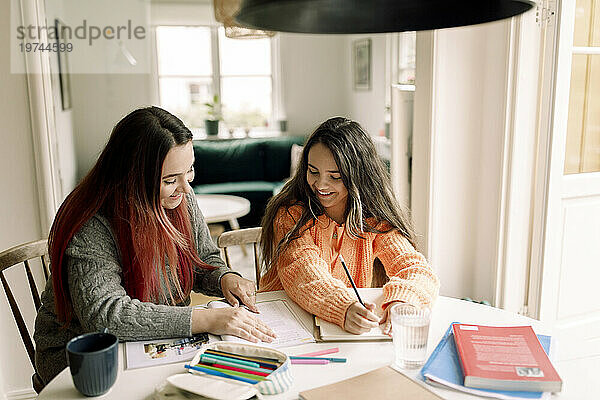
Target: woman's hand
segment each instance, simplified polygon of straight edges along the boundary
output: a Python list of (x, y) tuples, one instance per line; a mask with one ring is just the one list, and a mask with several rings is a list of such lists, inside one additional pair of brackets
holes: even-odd
[(392, 330), (391, 319), (389, 316), (390, 311), (393, 305), (398, 304), (404, 302), (398, 301), (394, 301), (390, 303), (389, 303), (385, 310), (385, 311), (380, 323), (382, 325), (381, 328), (382, 332), (387, 335), (390, 336), (392, 335)]
[(252, 342), (256, 343), (260, 341), (267, 342), (272, 342), (276, 336), (274, 332), (255, 315), (251, 313), (244, 307), (237, 306), (231, 307), (208, 309), (194, 309), (192, 316), (192, 333), (207, 332), (218, 335), (233, 335)]
[(256, 313), (260, 313), (255, 304), (256, 298), (256, 292), (255, 285), (252, 281), (245, 279), (234, 273), (227, 273), (221, 277), (221, 286), (224, 297), (234, 307), (238, 306), (240, 301), (250, 310)]
[(377, 305), (370, 303), (365, 303), (366, 308), (362, 306), (359, 302), (355, 302), (347, 308), (344, 324), (344, 330), (354, 334), (360, 334), (366, 332), (379, 325), (380, 319), (374, 312)]

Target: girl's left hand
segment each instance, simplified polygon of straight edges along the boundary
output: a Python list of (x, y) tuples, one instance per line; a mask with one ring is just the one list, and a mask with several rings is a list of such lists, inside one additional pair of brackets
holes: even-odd
[(380, 328), (384, 334), (390, 336), (392, 335), (392, 331), (391, 318), (389, 318), (389, 313), (393, 305), (403, 302), (399, 301), (393, 301), (387, 306), (383, 316), (380, 323)]
[(226, 275), (222, 276), (221, 281), (222, 292), (226, 300), (234, 307), (238, 306), (240, 301), (252, 312), (259, 313), (255, 303), (256, 299), (256, 288), (254, 282), (243, 278), (236, 274), (232, 273), (227, 273)]

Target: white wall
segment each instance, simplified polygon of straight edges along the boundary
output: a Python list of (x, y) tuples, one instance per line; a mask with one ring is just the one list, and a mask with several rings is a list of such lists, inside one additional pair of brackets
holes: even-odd
[(214, 16), (212, 1), (208, 0), (200, 0), (191, 2), (165, 1), (153, 0), (151, 6), (150, 11), (152, 24), (155, 25), (211, 25), (217, 23)]
[[(42, 235), (40, 229), (38, 196), (35, 169), (26, 77), (20, 74), (10, 74), (10, 57), (0, 57), (0, 64), (0, 104), (0, 138), (2, 145), (0, 149), (0, 180), (3, 185), (3, 194), (0, 200), (0, 218), (3, 228), (0, 232), (0, 251), (20, 243), (39, 239)], [(7, 302), (4, 291), (0, 289), (0, 341), (3, 345), (0, 360), (0, 398), (9, 393), (21, 390), (29, 386), (32, 369)], [(10, 2), (4, 0), (0, 5), (0, 47), (0, 53), (5, 55), (10, 54), (9, 44)]]
[[(502, 140), (504, 133), (504, 106), (506, 102), (508, 35), (508, 20), (471, 27), (438, 30), (434, 53), (434, 97), (433, 112), (434, 128), (431, 226), (428, 254), (442, 282), (441, 294), (458, 297), (468, 296), (479, 299), (493, 300), (496, 266), (500, 199)], [(428, 227), (417, 227), (420, 231)]]
[[(343, 50), (344, 50), (345, 80), (343, 86), (347, 103), (348, 117), (360, 123), (371, 136), (379, 136), (381, 130), (385, 129), (384, 124), (384, 120), (386, 96), (386, 73), (385, 69), (386, 57), (386, 34), (378, 34), (376, 35), (345, 35), (346, 39)], [(354, 40), (371, 38), (371, 90), (355, 90), (353, 83), (353, 53), (352, 48)]]
[[(72, 94), (72, 112), (74, 137), (77, 165), (77, 180), (81, 179), (93, 165), (108, 139), (113, 126), (124, 116), (134, 109), (152, 104), (150, 72), (144, 74), (146, 67), (151, 66), (151, 54), (143, 44), (130, 42), (126, 44), (138, 60), (136, 66), (128, 65), (123, 57), (114, 62), (106, 70), (123, 71), (122, 63), (133, 73), (71, 74)], [(98, 14), (102, 25), (111, 21), (111, 16), (116, 15), (112, 5), (100, 5), (95, 3), (87, 6), (83, 3), (76, 3), (82, 7), (67, 9), (71, 20), (79, 22), (89, 11)], [(125, 8), (121, 7), (118, 14), (120, 18), (129, 15), (137, 19), (139, 24), (147, 24), (150, 19), (150, 5), (141, 1), (127, 3)], [(104, 55), (108, 59), (112, 59), (109, 55), (115, 50), (108, 47), (95, 52), (97, 57)], [(149, 39), (151, 34), (148, 30), (146, 34)]]
[(314, 35), (282, 33), (280, 39), (281, 47), (280, 52), (284, 85), (283, 99), (287, 116), (289, 133), (297, 135), (309, 134), (322, 122), (332, 116), (345, 116), (349, 114), (345, 89), (348, 84), (344, 71), (346, 60), (346, 54), (345, 49), (347, 41), (345, 35)]
[(149, 74), (79, 74), (71, 76), (73, 107), (73, 118), (78, 170), (78, 179), (82, 178), (93, 165), (107, 141), (113, 127), (121, 118), (134, 109), (152, 104), (149, 85), (150, 79)]
[[(479, 161), (475, 168), (479, 171), (477, 185), (478, 189), (476, 218), (477, 234), (474, 268), (474, 286), (471, 292), (474, 298), (494, 301), (496, 273), (498, 258), (497, 252), (499, 236), (501, 197), (503, 143), (505, 132), (505, 110), (507, 101), (509, 38), (510, 22), (504, 21), (480, 28), (486, 31), (483, 35), (485, 42), (481, 45), (479, 57), (482, 62), (483, 75), (482, 90)], [(473, 35), (479, 35), (474, 30)]]

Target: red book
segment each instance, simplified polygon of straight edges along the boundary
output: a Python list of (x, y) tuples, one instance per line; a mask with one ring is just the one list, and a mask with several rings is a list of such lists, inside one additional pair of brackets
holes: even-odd
[(562, 385), (562, 381), (542, 347), (531, 326), (496, 327), (462, 324), (453, 324), (453, 330), (456, 346), (464, 377), (464, 386), (468, 387), (501, 390), (548, 392), (560, 392)]

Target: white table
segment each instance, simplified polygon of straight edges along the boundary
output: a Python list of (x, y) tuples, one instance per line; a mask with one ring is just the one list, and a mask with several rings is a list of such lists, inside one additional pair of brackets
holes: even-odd
[[(282, 394), (274, 396), (264, 396), (268, 399), (297, 399), (300, 391), (332, 383), (388, 365), (393, 362), (393, 347), (391, 342), (354, 343), (349, 342), (307, 344), (283, 349), (289, 355), (300, 354), (333, 347), (340, 347), (339, 357), (347, 357), (348, 362), (344, 364), (312, 365), (292, 365), (291, 369), (294, 379), (294, 383), (291, 389)], [(497, 325), (532, 325), (536, 333), (551, 334), (539, 321), (491, 307), (447, 297), (440, 297), (433, 310), (428, 346), (428, 355), (432, 352), (451, 322)], [(181, 364), (174, 364), (134, 370), (124, 370), (122, 343), (119, 355), (120, 372), (116, 383), (102, 399), (125, 399), (138, 400), (151, 398), (155, 386), (162, 382), (170, 375), (185, 372)], [(74, 388), (68, 367), (60, 373), (40, 394), (38, 399), (58, 399), (65, 400), (86, 398)], [(553, 395), (551, 399), (593, 399), (592, 393), (588, 386), (590, 397), (575, 395), (568, 389), (576, 389), (581, 393), (582, 388), (569, 386), (570, 376), (562, 370), (559, 362), (556, 367), (563, 380), (563, 392), (559, 395)], [(447, 400), (464, 399), (482, 399), (482, 398), (448, 389), (426, 386)], [(414, 379), (418, 374), (418, 370), (405, 370), (406, 374)], [(268, 297), (270, 293), (258, 293), (259, 299)], [(575, 371), (570, 369), (571, 375), (575, 378)]]
[(230, 195), (206, 194), (198, 194), (195, 195), (198, 205), (204, 216), (206, 223), (215, 223), (228, 221), (230, 224), (232, 229), (239, 229), (237, 218), (244, 216), (250, 212), (250, 201), (242, 197)]

